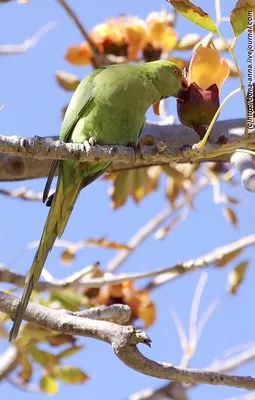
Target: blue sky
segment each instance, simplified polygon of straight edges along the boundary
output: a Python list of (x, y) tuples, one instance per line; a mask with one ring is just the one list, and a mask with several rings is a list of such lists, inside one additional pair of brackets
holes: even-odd
[[(56, 1), (31, 0), (29, 4), (22, 6), (12, 2), (1, 6), (0, 21), (1, 44), (19, 43), (31, 36), (46, 23), (53, 20), (59, 21), (58, 26), (44, 37), (37, 46), (23, 55), (0, 57), (0, 103), (4, 100), (6, 104), (0, 115), (1, 133), (6, 135), (43, 136), (58, 134), (61, 126), (61, 109), (71, 97), (56, 84), (54, 74), (56, 70), (64, 70), (75, 73), (81, 78), (90, 72), (90, 67), (73, 67), (65, 61), (64, 54), (67, 46), (82, 42), (80, 34)], [(223, 219), (221, 206), (214, 206), (212, 199), (212, 188), (199, 195), (195, 210), (186, 222), (178, 227), (162, 243), (149, 238), (122, 267), (122, 271), (135, 271), (150, 270), (174, 264), (178, 261), (196, 257), (233, 240), (254, 232), (255, 220), (254, 195), (245, 191), (242, 187), (235, 187), (235, 196), (243, 200), (238, 210), (240, 229), (236, 231)], [(138, 208), (131, 200), (118, 211), (112, 211), (107, 191), (110, 183), (99, 180), (82, 192), (66, 230), (63, 239), (76, 241), (85, 238), (107, 236), (111, 239), (126, 242), (132, 234), (150, 218), (167, 206), (162, 185), (158, 193), (147, 197)], [(62, 385), (55, 399), (65, 399), (75, 395), (78, 400), (83, 398), (121, 400), (125, 399), (135, 391), (162, 385), (163, 381), (141, 375), (127, 368), (113, 354), (110, 346), (90, 339), (79, 339), (79, 343), (86, 344), (86, 348), (77, 356), (70, 357), (70, 363), (79, 366), (93, 378), (83, 386)], [(207, 325), (191, 364), (193, 368), (203, 368), (227, 348), (241, 343), (252, 342), (254, 338), (255, 321), (253, 317), (255, 304), (254, 289), (255, 278), (253, 249), (249, 249), (240, 259), (251, 261), (245, 282), (236, 296), (226, 295)], [(39, 202), (24, 202), (1, 197), (0, 234), (0, 262), (25, 274), (32, 260), (33, 250), (25, 252), (16, 257), (28, 242), (39, 239), (48, 210)], [(200, 273), (193, 273), (165, 286), (151, 294), (158, 308), (158, 318), (156, 324), (147, 331), (153, 342), (152, 349), (141, 348), (145, 355), (154, 359), (179, 364), (181, 353), (177, 334), (170, 315), (170, 306), (176, 308), (187, 328), (191, 301)], [(164, 6), (170, 10), (170, 5), (159, 0), (133, 1), (89, 2), (74, 0), (68, 2), (76, 11), (88, 30), (110, 16), (127, 13), (146, 17), (149, 12), (159, 10)], [(106, 250), (87, 249), (80, 252), (77, 260), (72, 267), (63, 267), (59, 262), (59, 249), (54, 249), (47, 262), (47, 269), (56, 277), (64, 277), (99, 259), (103, 266), (115, 253)], [(220, 270), (211, 269), (201, 307), (205, 308), (212, 300), (226, 292), (228, 268)], [(190, 399), (221, 399), (244, 392), (229, 388), (203, 386), (190, 391)], [(220, 119), (244, 117), (244, 110), (241, 95), (236, 95), (226, 106), (221, 114)], [(237, 45), (237, 57), (244, 75), (247, 69), (246, 62), (247, 35), (243, 34)], [(189, 32), (197, 32), (203, 35), (207, 33), (180, 16), (177, 26), (179, 36)], [(16, 395), (21, 399), (31, 396), (5, 383), (0, 388), (1, 396)], [(238, 80), (229, 79), (221, 92), (223, 97), (238, 86)], [(45, 180), (24, 182), (29, 188), (39, 191), (43, 190)], [(234, 0), (222, 3), (222, 12), (226, 17), (235, 4)], [(205, 10), (215, 18), (214, 1), (208, 0)], [(221, 31), (227, 39), (232, 36), (231, 28), (224, 22)], [(238, 370), (241, 374), (252, 374), (255, 366), (251, 364)], [(12, 184), (1, 184), (1, 187), (14, 188), (20, 187), (22, 183), (17, 182)], [(45, 394), (32, 394), (35, 400), (41, 400)], [(175, 104), (172, 100), (168, 109), (174, 114)], [(6, 341), (1, 340), (0, 352), (7, 347)]]

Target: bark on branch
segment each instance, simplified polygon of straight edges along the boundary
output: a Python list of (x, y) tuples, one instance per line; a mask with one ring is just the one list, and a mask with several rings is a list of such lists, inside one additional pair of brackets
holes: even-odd
[[(157, 362), (149, 359), (143, 356), (136, 346), (137, 344), (142, 343), (150, 345), (150, 340), (145, 333), (135, 329), (131, 326), (123, 326), (104, 321), (97, 321), (70, 315), (62, 310), (55, 310), (30, 303), (25, 314), (25, 320), (42, 326), (47, 329), (69, 334), (93, 338), (111, 344), (114, 352), (122, 362), (131, 368), (141, 373), (161, 379), (173, 380), (188, 383), (219, 385), (255, 390), (255, 378), (248, 376), (227, 375), (220, 373), (191, 369), (177, 368), (170, 364), (163, 362)], [(0, 310), (12, 318), (14, 318), (19, 299), (14, 296), (0, 291)]]
[[(139, 152), (135, 152), (133, 148), (128, 148), (116, 146), (97, 146), (93, 148), (87, 153), (84, 149), (84, 145), (66, 145), (62, 143), (48, 139), (32, 138), (25, 139), (9, 136), (2, 136), (0, 142), (0, 181), (12, 181), (30, 179), (44, 177), (48, 175), (51, 164), (51, 160), (56, 158), (84, 160), (105, 159), (115, 161), (109, 170), (119, 170), (158, 164), (166, 164), (172, 161), (185, 162), (218, 161), (229, 162), (231, 154), (222, 154), (222, 150), (227, 150), (237, 146), (245, 146), (252, 141), (247, 137), (239, 137), (243, 134), (244, 128), (244, 119), (217, 121), (211, 135), (211, 140), (213, 144), (208, 144), (206, 148), (199, 155), (183, 149), (183, 145), (187, 145), (191, 146), (200, 140), (198, 136), (194, 131), (180, 125), (163, 125), (152, 123), (146, 123), (141, 136), (141, 141), (145, 146), (149, 145), (145, 150), (144, 159), (141, 158)], [(232, 144), (228, 143), (224, 145), (217, 144), (218, 138), (225, 135)], [(163, 142), (168, 146), (162, 153), (156, 143)], [(255, 136), (253, 136), (253, 142), (255, 142)], [(54, 136), (50, 138), (57, 140)]]

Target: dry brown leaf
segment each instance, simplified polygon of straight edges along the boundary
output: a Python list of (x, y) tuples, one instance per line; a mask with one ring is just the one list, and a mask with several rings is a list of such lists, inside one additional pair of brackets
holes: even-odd
[(198, 7), (188, 0), (167, 0), (176, 10), (186, 18), (197, 25), (219, 36), (219, 32), (217, 27), (215, 23), (210, 16), (206, 13), (199, 7)]
[(218, 260), (215, 264), (216, 267), (224, 267), (229, 263), (232, 261), (242, 253), (242, 249), (238, 249), (230, 253), (223, 255), (220, 260)]
[(61, 262), (65, 265), (71, 265), (75, 259), (75, 253), (73, 249), (72, 248), (68, 248), (62, 252), (61, 257)]
[(120, 250), (124, 250), (131, 251), (132, 249), (130, 246), (113, 241), (111, 241), (105, 238), (95, 239), (91, 238), (87, 240), (86, 239), (86, 244), (94, 246), (97, 246), (109, 249)]
[(221, 199), (223, 203), (229, 203), (235, 205), (240, 204), (240, 200), (233, 197), (229, 196), (226, 194), (222, 194)]
[(159, 177), (162, 171), (160, 167), (156, 166), (153, 167), (123, 171), (115, 173), (108, 174), (104, 179), (113, 180), (113, 185), (110, 190), (110, 194), (112, 201), (112, 205), (114, 209), (120, 208), (127, 200), (129, 196), (132, 196), (135, 202), (138, 203), (147, 195), (157, 189)]
[(232, 25), (232, 27), (236, 37), (246, 30), (248, 23), (248, 13), (249, 11), (255, 13), (255, 4), (254, 0), (238, 0), (235, 6), (230, 15), (230, 21)]
[(157, 240), (161, 240), (166, 237), (167, 234), (176, 226), (179, 221), (180, 223), (180, 216), (176, 216), (170, 223), (170, 224), (165, 227), (161, 228), (155, 233), (154, 238)]
[(237, 290), (242, 282), (243, 282), (244, 277), (247, 270), (248, 265), (248, 261), (244, 261), (240, 263), (234, 268), (234, 269), (229, 272), (228, 277), (228, 291), (232, 294), (236, 294)]
[(239, 227), (238, 219), (236, 214), (233, 210), (232, 208), (227, 207), (223, 209), (223, 213), (226, 220), (236, 229)]
[(64, 89), (68, 91), (75, 91), (75, 90), (78, 86), (80, 82), (80, 80), (74, 75), (64, 71), (57, 71), (55, 75), (57, 81), (60, 86)]

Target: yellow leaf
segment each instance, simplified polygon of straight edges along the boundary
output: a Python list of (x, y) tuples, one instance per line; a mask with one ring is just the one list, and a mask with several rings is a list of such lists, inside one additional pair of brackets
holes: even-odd
[(59, 353), (57, 357), (60, 359), (72, 356), (74, 354), (75, 354), (84, 348), (84, 346), (80, 345), (82, 346), (74, 346), (62, 351), (62, 352)]
[(22, 366), (22, 370), (20, 371), (18, 375), (22, 380), (24, 382), (29, 382), (32, 376), (32, 372), (33, 372), (31, 363), (30, 362), (27, 356), (24, 354), (21, 359), (20, 362)]
[(238, 228), (239, 226), (237, 216), (236, 214), (231, 208), (227, 207), (225, 209), (224, 207), (223, 213), (226, 220), (231, 223), (231, 224), (234, 228)]
[(182, 186), (181, 185), (177, 180), (170, 177), (167, 179), (166, 192), (166, 196), (172, 205), (174, 205), (179, 195), (182, 190)]
[(78, 86), (80, 82), (80, 81), (75, 75), (68, 73), (64, 71), (57, 71), (55, 75), (56, 78), (59, 85), (64, 89), (68, 91), (75, 91), (75, 90)]
[(199, 7), (196, 6), (188, 0), (167, 0), (176, 10), (186, 18), (197, 25), (219, 36), (220, 35), (217, 27), (212, 18)]
[(243, 281), (246, 271), (247, 271), (248, 263), (247, 261), (244, 261), (239, 264), (231, 271), (229, 272), (228, 277), (228, 291), (232, 294), (236, 294), (238, 288)]
[(248, 17), (248, 12), (250, 11), (254, 13), (255, 13), (255, 4), (254, 0), (238, 0), (235, 6), (230, 15), (230, 20), (235, 36), (237, 37), (242, 33), (244, 32), (247, 27), (248, 23), (251, 27), (253, 22), (252, 17)]
[(80, 384), (86, 382), (89, 378), (83, 371), (78, 368), (70, 366), (61, 366), (55, 368), (54, 373), (57, 378), (66, 383), (73, 384)]
[(105, 248), (117, 250), (125, 250), (130, 251), (133, 249), (127, 245), (123, 244), (113, 241), (109, 241), (109, 240), (105, 238), (95, 239), (89, 238), (91, 239), (86, 240), (86, 244), (94, 246), (99, 246)]
[(40, 383), (40, 387), (44, 393), (45, 392), (48, 395), (53, 395), (57, 393), (58, 389), (58, 385), (55, 379), (50, 375), (45, 375), (41, 378)]
[(29, 348), (29, 352), (36, 363), (40, 364), (41, 365), (46, 369), (51, 370), (55, 364), (56, 365), (58, 362), (58, 358), (54, 355), (48, 352), (40, 350), (35, 346), (30, 346)]
[(175, 47), (175, 50), (192, 50), (197, 43), (201, 40), (200, 36), (197, 34), (187, 34), (180, 38)]

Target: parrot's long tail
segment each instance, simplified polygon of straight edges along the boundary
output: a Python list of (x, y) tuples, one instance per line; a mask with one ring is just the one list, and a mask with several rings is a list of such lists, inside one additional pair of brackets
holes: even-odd
[(27, 276), (22, 297), (18, 306), (12, 329), (10, 330), (9, 341), (15, 340), (18, 334), (22, 320), (30, 298), (32, 291), (40, 276), (46, 260), (49, 253), (52, 248), (57, 237), (61, 237), (69, 218), (82, 185), (82, 182), (73, 183), (68, 190), (64, 192), (63, 178), (59, 177), (56, 191), (44, 228), (38, 249), (34, 258), (33, 263)]

